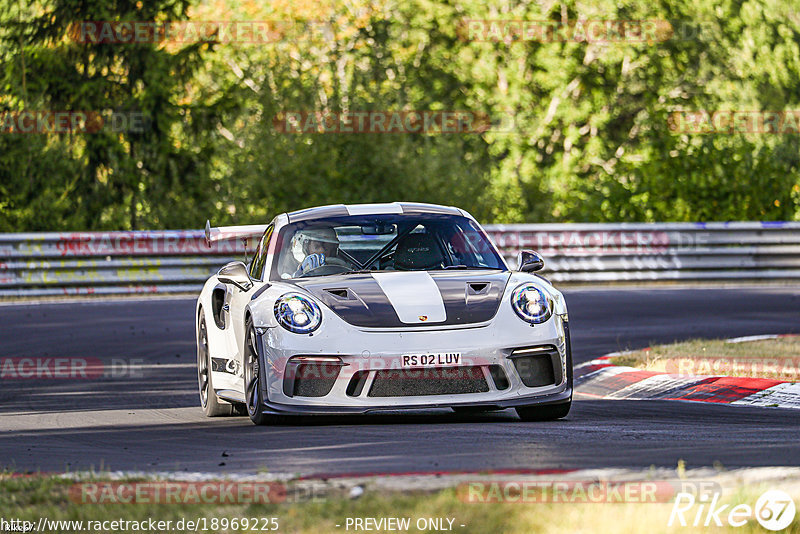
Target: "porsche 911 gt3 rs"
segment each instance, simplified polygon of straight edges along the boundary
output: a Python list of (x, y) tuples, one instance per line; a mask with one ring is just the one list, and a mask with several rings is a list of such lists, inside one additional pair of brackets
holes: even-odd
[(466, 212), (455, 207), (402, 203), (323, 206), (279, 215), (266, 225), (214, 228), (206, 225), (206, 241), (261, 236), (251, 261), (228, 263), (206, 282), (197, 301), (196, 320), (198, 376), (201, 406), (208, 417), (246, 412), (255, 424), (273, 423), (288, 415), (346, 414), (430, 408), (451, 408), (457, 411), (484, 411), (514, 408), (523, 420), (557, 419), (568, 414), (572, 397), (572, 367), (567, 310), (564, 296), (545, 279), (534, 273), (543, 267), (543, 259), (533, 251), (520, 251), (517, 269), (512, 271), (476, 220)]

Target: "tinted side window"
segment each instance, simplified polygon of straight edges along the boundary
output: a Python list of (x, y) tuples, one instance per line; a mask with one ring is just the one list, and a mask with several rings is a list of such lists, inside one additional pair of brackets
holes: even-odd
[(274, 227), (272, 224), (266, 230), (261, 239), (250, 267), (250, 277), (258, 280), (262, 280), (267, 254), (269, 243)]

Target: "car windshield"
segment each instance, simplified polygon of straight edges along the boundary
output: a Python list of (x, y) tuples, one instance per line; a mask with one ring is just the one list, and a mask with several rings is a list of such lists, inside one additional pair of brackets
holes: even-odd
[(272, 272), (276, 278), (285, 279), (379, 271), (418, 271), (460, 269), (506, 269), (503, 261), (478, 225), (468, 217), (438, 214), (396, 215), (334, 217), (290, 224), (282, 228), (278, 239), (278, 258)]

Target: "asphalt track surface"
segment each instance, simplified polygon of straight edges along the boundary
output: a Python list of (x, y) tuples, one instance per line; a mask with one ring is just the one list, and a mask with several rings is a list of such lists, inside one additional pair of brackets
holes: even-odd
[[(800, 465), (800, 410), (740, 407), (704, 403), (592, 400), (577, 395), (568, 418), (557, 422), (523, 423), (509, 410), (488, 415), (458, 415), (441, 411), (316, 419), (292, 426), (254, 427), (246, 417), (205, 419), (197, 401), (192, 299), (147, 299), (0, 306), (0, 357), (83, 357), (134, 364), (134, 376), (108, 377), (85, 380), (0, 380), (0, 466), (24, 472), (98, 469), (162, 472), (250, 473), (263, 472), (311, 475), (468, 471), (499, 469), (560, 469), (614, 467), (674, 467), (681, 458), (688, 467), (710, 466), (718, 462), (726, 467)], [(697, 337), (726, 337), (770, 333), (800, 333), (800, 288), (747, 288), (739, 289), (624, 289), (566, 291), (576, 364), (611, 351)]]

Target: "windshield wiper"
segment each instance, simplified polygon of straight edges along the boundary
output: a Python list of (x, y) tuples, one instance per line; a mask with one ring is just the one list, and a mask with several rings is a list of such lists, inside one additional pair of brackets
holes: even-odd
[(356, 270), (346, 271), (342, 273), (338, 273), (342, 275), (361, 274), (369, 274), (373, 272), (372, 270), (364, 269), (360, 270)]

